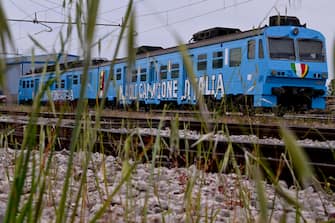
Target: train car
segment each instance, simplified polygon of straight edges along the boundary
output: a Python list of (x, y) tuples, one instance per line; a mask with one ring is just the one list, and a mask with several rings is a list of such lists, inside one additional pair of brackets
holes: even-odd
[[(47, 89), (42, 96), (41, 103), (46, 103), (50, 100), (56, 102), (75, 102), (79, 99), (83, 78), (83, 61), (75, 61), (65, 64), (60, 64), (59, 74), (56, 74), (56, 65), (48, 65), (46, 71), (42, 68), (36, 70), (29, 74), (24, 75), (20, 78), (19, 85), (18, 100), (19, 104), (31, 104), (38, 93), (44, 85), (48, 85)], [(87, 99), (90, 104), (94, 104), (97, 100), (101, 100), (105, 86), (109, 78), (110, 63), (108, 61), (99, 59), (100, 60), (95, 59), (91, 61), (91, 65), (88, 72), (84, 98)], [(113, 95), (111, 92), (109, 95)]]
[[(111, 63), (92, 64), (89, 70), (85, 97), (90, 101), (100, 99), (106, 89), (107, 102), (119, 106), (129, 105), (152, 106), (159, 106), (170, 104), (180, 107), (184, 106), (197, 105), (201, 95), (207, 104), (216, 107), (223, 104), (239, 110), (247, 108), (277, 109), (281, 107), (288, 110), (296, 110), (325, 109), (326, 89), (326, 81), (328, 77), (328, 70), (325, 55), (325, 38), (320, 32), (308, 28), (300, 23), (296, 17), (284, 16), (272, 16), (268, 26), (243, 32), (238, 29), (218, 27), (198, 32), (194, 34), (190, 43), (186, 45), (192, 65), (192, 70), (186, 69), (183, 58), (177, 47), (173, 47), (165, 49), (153, 46), (144, 46), (139, 48), (134, 64), (128, 68), (128, 58), (122, 58), (115, 61), (111, 72)], [(51, 88), (53, 100), (77, 100), (79, 96), (80, 83), (82, 71), (81, 66), (64, 72)], [(21, 77), (20, 83), (19, 102), (32, 100), (38, 86), (32, 82), (38, 75)]]
[[(282, 16), (272, 16), (270, 20), (270, 24), (262, 28), (243, 32), (237, 29), (227, 28), (216, 28), (202, 31), (193, 35), (193, 42), (187, 45), (188, 52), (193, 64), (193, 75), (189, 75), (177, 47), (150, 50), (137, 56), (135, 66), (131, 71), (127, 71), (126, 58), (115, 65), (114, 71), (122, 81), (118, 83), (121, 101), (127, 104), (137, 102), (147, 105), (173, 103), (177, 105), (194, 105), (198, 103), (199, 94), (203, 95), (207, 103), (228, 102), (234, 105), (249, 106), (253, 108), (275, 108), (282, 107), (286, 109), (293, 110), (325, 109), (326, 83), (328, 76), (328, 70), (325, 55), (325, 37), (319, 32), (308, 28), (300, 23), (296, 17)], [(192, 76), (196, 78), (192, 81)]]

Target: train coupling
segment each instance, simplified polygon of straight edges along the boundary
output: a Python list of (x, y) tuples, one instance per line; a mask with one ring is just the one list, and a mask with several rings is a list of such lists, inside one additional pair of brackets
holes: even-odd
[(272, 94), (278, 96), (286, 95), (299, 96), (303, 96), (316, 97), (323, 96), (325, 93), (325, 91), (321, 89), (317, 89), (302, 87), (274, 87), (276, 88), (272, 88)]

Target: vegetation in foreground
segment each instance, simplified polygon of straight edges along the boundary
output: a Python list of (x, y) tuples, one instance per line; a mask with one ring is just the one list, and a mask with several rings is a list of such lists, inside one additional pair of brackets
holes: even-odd
[[(101, 142), (102, 138), (98, 131), (100, 124), (100, 116), (105, 103), (104, 101), (96, 106), (97, 117), (93, 128), (90, 127), (87, 111), (87, 105), (83, 97), (86, 89), (82, 88), (80, 93), (81, 97), (76, 108), (75, 126), (72, 132), (68, 158), (65, 168), (64, 181), (58, 203), (54, 206), (55, 214), (55, 222), (78, 222), (77, 218), (82, 222), (96, 222), (102, 217), (109, 207), (114, 196), (125, 186), (130, 185), (132, 175), (139, 162), (147, 154), (143, 153), (132, 158), (130, 154), (137, 154), (137, 147), (131, 142), (139, 135), (133, 132), (127, 136), (122, 143), (118, 142), (111, 142), (119, 145), (119, 158), (121, 162), (122, 175), (111, 193), (104, 199), (103, 203), (95, 213), (92, 219), (86, 220), (77, 215), (85, 205), (84, 201), (87, 195), (87, 176), (89, 167), (92, 163), (92, 152), (96, 142)], [(41, 87), (32, 107), (32, 112), (24, 135), (24, 139), (19, 148), (14, 148), (19, 151), (15, 161), (14, 177), (9, 179), (11, 184), (7, 207), (3, 222), (40, 222), (44, 209), (49, 186), (48, 179), (53, 173), (51, 167), (58, 141), (57, 137), (61, 120), (60, 118), (54, 130), (49, 127), (37, 128), (37, 115), (41, 108), (39, 100), (48, 91), (48, 87), (59, 78), (62, 72), (58, 71), (55, 79), (50, 81), (46, 85)], [(268, 207), (263, 180), (267, 178), (270, 184), (274, 184), (278, 196), (290, 203), (298, 206), (297, 198), (292, 197), (285, 192), (279, 183), (280, 169), (273, 170), (257, 156), (257, 145), (255, 145), (255, 153), (246, 156), (244, 171), (241, 171), (240, 167), (234, 157), (234, 148), (230, 145), (227, 149), (223, 159), (218, 161), (219, 170), (222, 172), (229, 167), (241, 181), (245, 175), (255, 180), (257, 187), (258, 199), (260, 210), (259, 222), (267, 222), (271, 220), (271, 215)], [(94, 39), (95, 27), (99, 6), (99, 1), (89, 0), (85, 2), (81, 1), (64, 0), (64, 4), (75, 9), (75, 15), (69, 15), (69, 19), (75, 17), (77, 22), (75, 27), (69, 26), (65, 34), (58, 33), (62, 48), (60, 53), (64, 53), (75, 30), (79, 36), (85, 62), (82, 87), (87, 81), (87, 73), (92, 54), (92, 47), (96, 44)], [(292, 133), (283, 128), (282, 135), (288, 152), (283, 155), (283, 162), (292, 172), (295, 187), (299, 188), (310, 185), (319, 186), (313, 176), (313, 171), (309, 165), (307, 158), (297, 143)], [(133, 1), (130, 1), (124, 17), (124, 24), (121, 28), (113, 59), (117, 57), (122, 41), (127, 40), (128, 49), (129, 67), (133, 64), (135, 52), (134, 48), (135, 18), (134, 14)], [(180, 181), (185, 181), (185, 210), (188, 222), (195, 221), (191, 216), (196, 216), (201, 204), (200, 198), (194, 202), (192, 196), (197, 181), (201, 181), (201, 176), (196, 175), (192, 176), (186, 176)], [(159, 163), (160, 155), (164, 148), (178, 147), (177, 141), (171, 140), (170, 145), (163, 141), (158, 133), (152, 144), (151, 148), (142, 148), (152, 158), (147, 160), (151, 169), (150, 177), (154, 180), (155, 168)], [(0, 8), (0, 28), (1, 46), (4, 52), (9, 46), (13, 48), (12, 37), (3, 8)], [(196, 146), (198, 158), (204, 160), (204, 163), (209, 163), (212, 157), (208, 155), (208, 151), (215, 151), (215, 143), (206, 145), (200, 141)], [(81, 162), (81, 174), (74, 177), (75, 156), (80, 152), (86, 157)], [(184, 45), (180, 44), (180, 51), (183, 56), (185, 65), (190, 74), (192, 69), (191, 62), (187, 55), (187, 50)], [(200, 118), (207, 127), (206, 106), (201, 98), (199, 107), (201, 113)], [(4, 148), (10, 139), (11, 131), (1, 133), (1, 143)], [(178, 123), (171, 125), (171, 137), (178, 138)], [(79, 182), (76, 194), (72, 194), (71, 187), (74, 178)], [(44, 48), (42, 43), (38, 42), (31, 36), (37, 48), (41, 49), (48, 53)], [(230, 138), (227, 129), (216, 126), (212, 128), (223, 132)], [(248, 203), (248, 197), (241, 193), (241, 202)], [(202, 135), (212, 134), (210, 128), (204, 128)], [(34, 159), (36, 151), (41, 154), (39, 163)], [(248, 215), (247, 223), (255, 221), (254, 216)], [(0, 65), (1, 72), (5, 70), (5, 65), (2, 59)], [(56, 112), (54, 103), (50, 100), (51, 111)], [(69, 194), (75, 197), (73, 204), (69, 202)], [(96, 179), (103, 177), (97, 172), (92, 176)], [(297, 220), (300, 215), (300, 209), (296, 208)], [(108, 167), (102, 165), (102, 172), (106, 172)], [(126, 201), (133, 202), (131, 193)], [(27, 190), (31, 191), (28, 197), (24, 195)], [(39, 142), (34, 139), (36, 135), (40, 136)], [(86, 22), (85, 27), (81, 22), (83, 17)], [(105, 190), (97, 186), (96, 191)], [(147, 215), (144, 208), (143, 216)], [(194, 164), (190, 161), (186, 165)], [(131, 221), (126, 217), (124, 221)], [(71, 204), (71, 212), (68, 211)], [(211, 222), (210, 217), (206, 221)], [(143, 221), (147, 221), (144, 216)], [(31, 172), (27, 171), (32, 168)]]

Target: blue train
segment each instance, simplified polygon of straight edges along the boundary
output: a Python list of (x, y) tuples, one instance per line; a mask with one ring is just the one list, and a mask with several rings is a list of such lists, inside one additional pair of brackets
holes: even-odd
[[(261, 28), (242, 32), (238, 29), (218, 27), (198, 32), (194, 34), (190, 43), (186, 45), (193, 68), (192, 74), (187, 70), (182, 56), (177, 47), (165, 48), (150, 46), (145, 46), (138, 48), (134, 66), (128, 67), (127, 58), (117, 59), (111, 69), (111, 61), (93, 60), (88, 73), (88, 82), (86, 86), (86, 99), (93, 102), (102, 99), (104, 91), (107, 91), (106, 99), (109, 104), (120, 106), (136, 104), (147, 106), (161, 106), (165, 104), (172, 104), (180, 107), (198, 104), (200, 95), (208, 105), (218, 106), (224, 104), (238, 109), (251, 108), (273, 109), (279, 107), (296, 110), (325, 109), (326, 83), (328, 72), (326, 60), (325, 39), (321, 33), (301, 25), (298, 18), (290, 16), (272, 16), (268, 25)], [(43, 96), (42, 103), (49, 100), (60, 101), (78, 101), (83, 71), (80, 62), (70, 64), (74, 66), (68, 66), (50, 87), (50, 91)], [(27, 103), (31, 102), (42, 84), (56, 76), (55, 72), (51, 70), (46, 72), (36, 71), (28, 75), (23, 75), (20, 79), (18, 97), (19, 103)]]

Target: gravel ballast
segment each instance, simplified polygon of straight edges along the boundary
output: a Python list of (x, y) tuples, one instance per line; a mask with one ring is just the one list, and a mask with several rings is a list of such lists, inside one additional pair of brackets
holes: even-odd
[[(186, 168), (174, 168), (158, 167), (152, 168), (152, 164), (138, 164), (132, 172), (129, 180), (124, 183), (116, 194), (112, 197), (103, 216), (98, 222), (197, 222), (249, 222), (260, 220), (260, 207), (255, 182), (247, 177), (234, 174), (208, 173), (202, 171), (193, 166)], [(321, 222), (335, 219), (335, 196), (330, 192), (319, 190), (311, 186), (300, 190), (294, 187), (288, 187), (285, 182), (281, 181), (279, 183), (285, 193), (296, 200), (300, 207), (298, 212), (296, 206), (290, 204), (283, 198), (277, 194), (273, 185), (263, 182), (266, 199), (267, 213), (272, 222), (280, 222), (283, 218), (288, 222), (296, 222), (296, 218), (301, 222)], [(84, 185), (77, 212), (75, 216), (76, 222), (87, 222), (96, 214), (103, 204), (116, 189), (125, 173), (125, 162), (112, 156), (106, 156), (100, 153), (88, 154), (91, 159), (87, 172), (87, 179)], [(46, 189), (44, 193), (42, 216), (41, 222), (54, 222), (56, 210), (60, 201), (69, 154), (67, 150), (54, 152), (51, 169), (46, 177)], [(0, 216), (4, 216), (14, 172), (16, 158), (21, 151), (4, 148), (0, 150)], [(72, 214), (83, 172), (82, 166), (88, 156), (83, 152), (75, 154), (69, 191), (67, 212), (68, 216)], [(45, 168), (45, 160), (46, 154), (39, 151), (32, 151), (36, 162), (35, 174), (39, 173), (39, 169)], [(21, 201), (28, 199), (30, 192), (30, 186), (32, 178), (31, 163), (28, 172), (25, 189)], [(126, 166), (130, 166), (134, 163), (129, 161)]]

